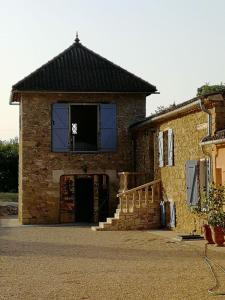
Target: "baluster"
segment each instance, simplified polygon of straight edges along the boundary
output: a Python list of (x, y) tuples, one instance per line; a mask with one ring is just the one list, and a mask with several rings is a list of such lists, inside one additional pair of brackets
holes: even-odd
[(125, 195), (125, 202), (126, 212), (128, 212), (128, 197), (129, 196)]
[(138, 190), (138, 198), (139, 206), (137, 207), (141, 208), (141, 190)]
[(121, 212), (122, 210), (122, 200), (123, 196), (120, 196), (119, 199), (119, 205)]
[(132, 195), (132, 210), (134, 210), (135, 204), (135, 192), (133, 192)]
[(155, 186), (153, 183), (152, 188), (152, 204), (155, 200)]
[(121, 198), (121, 211), (123, 211), (124, 203), (124, 195), (122, 195)]
[(148, 200), (148, 187), (146, 187), (145, 190), (145, 206), (147, 206)]
[(157, 196), (157, 200), (160, 200), (161, 194), (161, 184), (159, 181), (157, 184), (157, 192), (158, 190)]

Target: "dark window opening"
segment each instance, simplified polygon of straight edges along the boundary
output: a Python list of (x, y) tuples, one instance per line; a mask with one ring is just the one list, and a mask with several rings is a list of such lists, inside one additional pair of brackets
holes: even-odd
[(98, 148), (98, 140), (97, 136), (98, 132), (98, 124), (97, 126), (98, 118), (98, 105), (72, 105), (71, 108), (71, 147), (73, 151), (96, 151)]

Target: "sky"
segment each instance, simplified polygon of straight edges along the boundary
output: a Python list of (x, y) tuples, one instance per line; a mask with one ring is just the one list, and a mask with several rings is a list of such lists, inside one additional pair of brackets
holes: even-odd
[(100, 0), (41, 0), (37, 1), (23, 0), (0, 0), (0, 140), (5, 140), (18, 136), (18, 106), (9, 106), (9, 98), (12, 85), (73, 44), (77, 30), (82, 44), (156, 86), (160, 94), (147, 97), (147, 115), (155, 111), (158, 106), (167, 106), (172, 103), (179, 103), (187, 100), (195, 96), (197, 88), (206, 83), (217, 84), (225, 81), (225, 0)]

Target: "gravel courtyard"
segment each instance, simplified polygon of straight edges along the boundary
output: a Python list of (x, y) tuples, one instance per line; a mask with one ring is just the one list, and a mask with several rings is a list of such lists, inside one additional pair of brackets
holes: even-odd
[[(38, 227), (26, 227), (0, 228), (0, 299), (78, 299), (82, 300), (115, 299), (213, 299), (224, 299), (224, 297), (213, 297), (208, 295), (207, 289), (213, 285), (213, 280), (208, 269), (202, 259), (203, 249), (196, 247), (185, 242), (173, 242), (146, 231), (140, 232), (93, 232), (87, 227), (51, 226), (42, 226)], [(223, 253), (208, 252), (211, 257), (216, 257), (218, 262), (225, 267), (225, 261)]]

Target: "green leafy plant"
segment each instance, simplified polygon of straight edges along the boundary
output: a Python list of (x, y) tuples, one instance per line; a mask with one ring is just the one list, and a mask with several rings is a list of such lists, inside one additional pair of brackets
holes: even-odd
[(204, 85), (197, 89), (197, 96), (203, 96), (208, 94), (215, 93), (225, 92), (225, 85), (221, 82), (220, 84), (216, 85), (210, 85), (209, 83), (205, 83)]
[(221, 227), (225, 228), (225, 212), (211, 212), (209, 215), (208, 220), (208, 224), (214, 227)]
[(201, 193), (200, 202), (199, 200), (200, 206), (200, 211), (206, 215), (207, 216), (208, 224), (214, 227), (225, 227), (225, 212), (223, 211), (223, 207), (225, 203), (225, 187), (220, 185), (221, 186), (218, 186), (214, 184), (212, 184), (206, 192), (206, 190)]
[(0, 192), (17, 192), (18, 188), (18, 140), (17, 138), (6, 141), (1, 141), (0, 139)]

